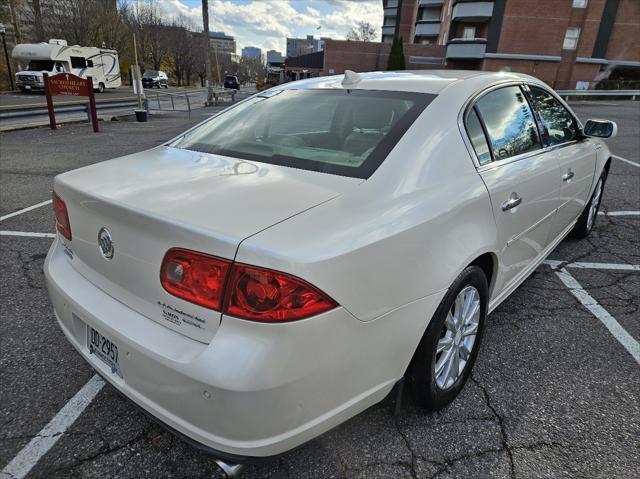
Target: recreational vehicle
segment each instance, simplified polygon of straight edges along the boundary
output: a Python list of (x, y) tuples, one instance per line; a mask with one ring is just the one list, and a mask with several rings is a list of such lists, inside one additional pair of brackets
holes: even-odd
[(12, 57), (22, 64), (26, 64), (26, 68), (16, 74), (16, 85), (23, 91), (44, 90), (43, 72), (51, 76), (60, 73), (71, 73), (84, 78), (91, 76), (95, 90), (102, 92), (107, 88), (116, 88), (122, 85), (117, 51), (93, 47), (69, 46), (65, 40), (51, 39), (48, 43), (30, 44), (17, 44), (13, 50)]

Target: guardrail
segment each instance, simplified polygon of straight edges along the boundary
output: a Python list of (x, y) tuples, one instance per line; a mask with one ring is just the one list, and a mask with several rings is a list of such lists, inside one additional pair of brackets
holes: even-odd
[(568, 99), (572, 97), (631, 97), (632, 100), (636, 100), (640, 95), (640, 90), (557, 90), (556, 93), (563, 98)]
[[(10, 105), (0, 107), (0, 119), (5, 119), (32, 116), (47, 115), (48, 111), (45, 105), (32, 105), (28, 106), (20, 105)], [(129, 107), (133, 107), (137, 105), (135, 97), (129, 98), (122, 98), (110, 100), (104, 100), (96, 104), (96, 110), (102, 110), (115, 109)], [(54, 104), (56, 112), (61, 113), (88, 111), (87, 102), (81, 101), (76, 102), (66, 102), (63, 104)]]

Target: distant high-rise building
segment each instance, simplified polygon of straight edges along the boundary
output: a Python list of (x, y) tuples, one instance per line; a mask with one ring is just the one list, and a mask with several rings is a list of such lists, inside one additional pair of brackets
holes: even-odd
[(249, 46), (242, 48), (241, 55), (243, 58), (247, 58), (260, 59), (262, 54), (262, 50), (260, 48)]
[(218, 55), (223, 54), (227, 54), (231, 56), (236, 56), (236, 42), (234, 37), (226, 35), (224, 32), (209, 32), (210, 46), (215, 50)]
[(286, 57), (293, 57), (315, 52), (322, 51), (324, 46), (325, 40), (329, 40), (330, 38), (323, 37), (319, 39), (314, 38), (313, 35), (307, 35), (307, 38), (287, 38)]
[(267, 58), (266, 57), (267, 63), (267, 64), (272, 65), (276, 65), (284, 63), (284, 58), (281, 52), (273, 50), (269, 50), (266, 54)]

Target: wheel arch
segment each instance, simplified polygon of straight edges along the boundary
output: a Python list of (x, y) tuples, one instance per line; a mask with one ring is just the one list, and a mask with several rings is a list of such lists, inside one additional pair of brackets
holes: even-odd
[(489, 252), (485, 252), (477, 257), (466, 266), (477, 266), (481, 268), (487, 280), (489, 297), (490, 299), (492, 295), (493, 284), (494, 285), (497, 272), (498, 261), (495, 253)]

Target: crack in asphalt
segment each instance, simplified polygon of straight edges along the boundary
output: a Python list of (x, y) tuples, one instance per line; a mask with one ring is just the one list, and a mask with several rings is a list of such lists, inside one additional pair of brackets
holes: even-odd
[(495, 416), (500, 427), (502, 443), (504, 449), (507, 453), (509, 458), (511, 478), (515, 479), (515, 466), (513, 454), (509, 444), (503, 419), (492, 404), (490, 397), (485, 387), (474, 377), (473, 372), (469, 375), (469, 379), (475, 384), (476, 384), (482, 393), (487, 406)]

